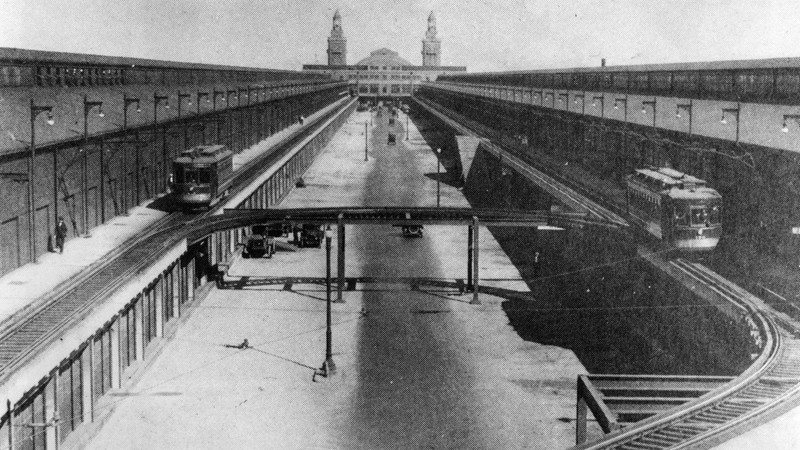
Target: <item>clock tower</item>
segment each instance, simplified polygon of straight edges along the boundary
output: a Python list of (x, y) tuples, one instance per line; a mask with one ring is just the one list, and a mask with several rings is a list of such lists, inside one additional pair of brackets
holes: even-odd
[(328, 65), (335, 66), (341, 66), (346, 65), (346, 38), (344, 37), (341, 22), (341, 15), (337, 9), (333, 17), (333, 26), (330, 37), (328, 39)]

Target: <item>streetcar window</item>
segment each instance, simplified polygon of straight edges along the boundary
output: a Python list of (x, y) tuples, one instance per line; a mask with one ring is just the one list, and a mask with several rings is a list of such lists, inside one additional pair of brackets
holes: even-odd
[(184, 175), (184, 183), (193, 183), (197, 184), (198, 182), (198, 172), (195, 170), (185, 170)]
[(713, 224), (717, 224), (721, 223), (721, 209), (720, 205), (714, 204), (715, 205), (711, 205), (709, 216), (709, 221)]
[(211, 173), (209, 169), (202, 169), (198, 171), (199, 175), (199, 183), (202, 184), (209, 184), (211, 181)]
[(675, 207), (674, 211), (675, 224), (678, 225), (685, 225), (683, 226), (689, 225), (689, 216), (685, 208)]
[(184, 183), (184, 168), (181, 166), (175, 166), (174, 169), (175, 179), (175, 183)]
[(707, 226), (709, 222), (708, 217), (707, 211), (705, 206), (693, 206), (690, 211), (691, 219), (691, 224), (694, 226)]

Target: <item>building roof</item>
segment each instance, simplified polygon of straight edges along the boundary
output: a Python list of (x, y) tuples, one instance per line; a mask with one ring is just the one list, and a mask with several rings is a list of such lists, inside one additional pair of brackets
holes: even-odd
[(409, 66), (413, 64), (398, 55), (398, 53), (386, 48), (382, 48), (371, 52), (371, 55), (359, 61), (356, 65), (387, 66)]

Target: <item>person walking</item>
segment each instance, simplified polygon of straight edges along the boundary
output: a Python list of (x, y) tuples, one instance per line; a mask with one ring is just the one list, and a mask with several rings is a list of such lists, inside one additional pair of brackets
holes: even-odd
[(64, 243), (66, 237), (67, 231), (67, 227), (63, 219), (63, 217), (59, 217), (55, 232), (56, 240), (56, 248), (58, 249), (59, 253), (63, 253)]

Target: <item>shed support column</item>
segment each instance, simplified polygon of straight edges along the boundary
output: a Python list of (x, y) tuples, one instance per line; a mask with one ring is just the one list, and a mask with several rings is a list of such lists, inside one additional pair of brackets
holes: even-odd
[(134, 307), (135, 315), (135, 359), (140, 362), (143, 361), (144, 353), (144, 322), (143, 317), (146, 312), (143, 307), (144, 301), (144, 297), (140, 294)]
[(155, 316), (153, 320), (155, 321), (155, 337), (163, 337), (163, 328), (165, 287), (164, 276), (159, 276), (158, 280), (153, 288), (153, 300), (155, 303)]
[(14, 413), (10, 399), (7, 399), (8, 428), (8, 447), (10, 450), (14, 450), (15, 446), (14, 439), (14, 427), (15, 429)]
[(468, 243), (467, 266), (467, 280), (466, 291), (468, 292), (472, 291), (473, 287), (472, 271), (473, 257), (473, 226), (469, 224), (468, 229)]
[(83, 422), (88, 423), (92, 422), (94, 417), (93, 384), (94, 358), (94, 336), (89, 338), (88, 344), (82, 355), (81, 370), (82, 399), (83, 411)]
[(109, 329), (110, 346), (111, 382), (111, 389), (118, 389), (121, 387), (120, 354), (119, 335), (120, 323), (119, 325), (120, 316), (114, 322)]
[(172, 270), (173, 274), (172, 290), (173, 296), (172, 306), (173, 310), (172, 313), (173, 317), (178, 318), (180, 317), (180, 306), (182, 299), (182, 288), (183, 278), (180, 260), (179, 258)]
[(479, 224), (478, 217), (473, 217), (473, 226), (472, 224), (473, 232), (473, 276), (474, 280), (473, 285), (473, 298), (470, 304), (480, 304), (479, 293)]
[(343, 292), (345, 281), (345, 228), (342, 215), (338, 216), (337, 232), (337, 294), (336, 303), (344, 303), (343, 296)]
[(51, 374), (50, 379), (44, 391), (45, 422), (49, 425), (45, 429), (45, 449), (58, 449), (58, 421), (57, 403), (58, 395), (58, 370), (54, 370)]
[(576, 405), (576, 445), (579, 445), (585, 442), (587, 438), (586, 434), (587, 428), (587, 403), (583, 398), (579, 390)]

